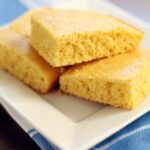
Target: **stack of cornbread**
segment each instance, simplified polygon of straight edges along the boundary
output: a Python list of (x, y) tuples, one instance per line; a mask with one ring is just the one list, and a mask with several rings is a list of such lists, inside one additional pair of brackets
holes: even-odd
[(111, 16), (106, 15), (94, 12), (64, 10), (60, 10), (45, 8), (39, 8), (28, 12), (13, 22), (7, 27), (0, 31), (0, 67), (9, 72), (37, 91), (43, 93), (48, 92), (54, 88), (59, 81), (61, 91), (65, 93), (72, 94), (92, 101), (110, 105), (127, 109), (131, 109), (136, 108), (150, 90), (150, 50), (142, 50), (138, 48), (142, 39), (143, 35), (142, 31)]

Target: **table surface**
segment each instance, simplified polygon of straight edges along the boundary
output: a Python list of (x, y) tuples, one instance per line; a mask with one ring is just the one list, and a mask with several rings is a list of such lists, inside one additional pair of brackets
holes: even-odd
[(38, 147), (30, 138), (15, 122), (15, 121), (11, 119), (11, 118), (7, 113), (2, 107), (0, 104), (0, 150), (41, 150)]

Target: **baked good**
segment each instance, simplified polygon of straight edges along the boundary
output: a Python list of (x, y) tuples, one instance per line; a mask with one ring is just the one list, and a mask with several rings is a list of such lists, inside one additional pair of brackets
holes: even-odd
[(38, 12), (39, 10), (42, 11), (47, 11), (47, 8), (40, 8), (36, 9), (33, 9), (25, 13), (19, 17), (10, 24), (8, 29), (2, 30), (0, 33), (0, 54), (1, 52), (0, 61), (0, 66), (5, 70), (7, 70), (12, 74), (30, 86), (37, 91), (43, 93), (45, 93), (53, 89), (53, 87), (57, 84), (60, 74), (66, 69), (62, 68), (55, 68), (49, 65), (30, 45), (30, 43), (29, 39), (31, 35), (31, 18), (32, 14)]
[(49, 65), (41, 56), (39, 56), (37, 52), (30, 46), (28, 37), (22, 35), (11, 29), (7, 28), (0, 31), (0, 65), (2, 69), (6, 70), (12, 74), (37, 91), (43, 93), (45, 93), (51, 90), (57, 83), (59, 77), (62, 72), (61, 68), (54, 68)]
[(49, 11), (51, 10), (45, 7), (41, 8), (32, 9), (26, 12), (13, 21), (11, 22), (10, 27), (12, 29), (25, 36), (30, 36), (31, 34), (31, 18), (33, 14), (39, 11), (45, 11), (49, 10)]
[(132, 109), (137, 107), (143, 100), (146, 95), (150, 90), (150, 50), (139, 50), (134, 52), (122, 54), (109, 58), (102, 59), (91, 62), (84, 63), (79, 65), (73, 66), (60, 77), (60, 87), (63, 92), (71, 94), (93, 101), (114, 106), (115, 107), (119, 107), (127, 109)]
[(136, 50), (140, 43), (143, 35), (142, 31), (115, 18), (109, 16), (94, 12), (63, 10), (51, 10), (46, 12), (40, 11), (33, 14), (32, 19), (32, 27), (31, 44), (46, 61), (51, 65), (55, 67), (62, 66), (72, 65), (78, 63), (85, 62), (104, 57), (108, 57), (122, 53)]
[(31, 20), (32, 13), (36, 10), (31, 10), (27, 12), (20, 16), (16, 19), (10, 24), (10, 28), (14, 30), (15, 31), (16, 31), (21, 34), (26, 36), (30, 36), (31, 34), (31, 22), (30, 24)]

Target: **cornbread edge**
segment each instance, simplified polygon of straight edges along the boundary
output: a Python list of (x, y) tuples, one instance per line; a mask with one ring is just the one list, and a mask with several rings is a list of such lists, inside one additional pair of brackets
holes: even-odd
[(0, 59), (0, 63), (1, 69), (8, 71), (10, 73), (21, 80), (22, 81), (27, 85), (31, 87), (35, 90), (41, 93), (46, 93), (51, 90), (52, 90), (58, 81), (59, 77), (62, 72), (62, 68), (54, 68), (52, 67), (40, 56), (38, 54), (29, 44), (29, 39), (13, 30), (8, 28), (7, 28), (0, 31), (0, 54), (1, 52)]
[(78, 63), (89, 61), (100, 58), (107, 57), (135, 50), (137, 49), (141, 41), (143, 36), (143, 32), (139, 29), (134, 28), (134, 27), (123, 22), (118, 20), (119, 19), (114, 18), (114, 21), (121, 24), (121, 22), (123, 27), (119, 27), (113, 30), (105, 32), (97, 31), (82, 33), (75, 33), (68, 35), (66, 35), (58, 36), (52, 33), (40, 20), (33, 15), (32, 20), (32, 26), (31, 45), (38, 51), (40, 55), (46, 59), (52, 66), (57, 67), (61, 66), (72, 65)]
[[(84, 98), (88, 100), (105, 104), (111, 105), (115, 107), (120, 107), (126, 109), (133, 109), (137, 107), (143, 100), (150, 90), (150, 77), (149, 79), (150, 73), (150, 51), (144, 50), (142, 50), (147, 52), (145, 54), (140, 54), (144, 56), (145, 60), (142, 58), (141, 62), (138, 65), (138, 62), (135, 62), (135, 67), (133, 64), (132, 69), (138, 69), (133, 74), (132, 76), (128, 76), (124, 78), (123, 77), (119, 77), (104, 75), (104, 73), (100, 74), (98, 78), (98, 76), (94, 77), (94, 73), (90, 76), (89, 77), (87, 73), (86, 75), (82, 69), (86, 65), (78, 65), (71, 68), (60, 77), (60, 89), (65, 93), (72, 94), (79, 97)], [(120, 56), (116, 56), (114, 57), (118, 57)], [(90, 64), (86, 66), (90, 66)], [(110, 59), (112, 58), (107, 58)], [(96, 68), (99, 69), (101, 68)]]

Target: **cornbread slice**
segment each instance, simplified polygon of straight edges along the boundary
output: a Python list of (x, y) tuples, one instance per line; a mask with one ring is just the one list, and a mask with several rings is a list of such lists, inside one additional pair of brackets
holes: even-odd
[(130, 51), (136, 50), (139, 45), (143, 35), (143, 32), (136, 28), (126, 24), (110, 16), (92, 12), (81, 11), (59, 10), (50, 10), (52, 11), (42, 12), (39, 11), (33, 14), (32, 19), (32, 27), (31, 44), (39, 53), (48, 62), (53, 66), (57, 67), (58, 66), (65, 66), (88, 61), (99, 58), (106, 57)]
[(74, 66), (71, 68), (60, 77), (60, 86), (61, 90), (67, 93), (71, 94), (93, 101), (106, 104), (109, 104), (113, 106), (128, 109), (132, 109), (137, 107), (140, 102), (142, 102), (145, 96), (150, 90), (150, 50), (140, 50), (135, 52), (127, 53), (123, 54), (109, 58), (98, 60)]
[(49, 10), (49, 11), (51, 10), (45, 7), (42, 8), (39, 8), (33, 9), (24, 13), (24, 14), (20, 16), (16, 19), (10, 24), (10, 28), (16, 31), (21, 34), (26, 36), (30, 36), (31, 34), (31, 18), (33, 14), (39, 11), (45, 11)]
[(31, 34), (31, 22), (30, 24), (31, 20), (31, 18), (32, 14), (37, 10), (33, 10), (29, 11), (20, 16), (10, 24), (10, 28), (14, 30), (15, 31), (16, 31), (21, 34), (26, 36), (30, 36)]
[(61, 73), (61, 68), (54, 68), (52, 67), (40, 56), (37, 53), (29, 44), (29, 38), (20, 34), (15, 31), (11, 29), (5, 29), (1, 31), (0, 32), (0, 65), (3, 69), (8, 71), (12, 74), (37, 91), (43, 93), (45, 93), (52, 89), (56, 84)]

